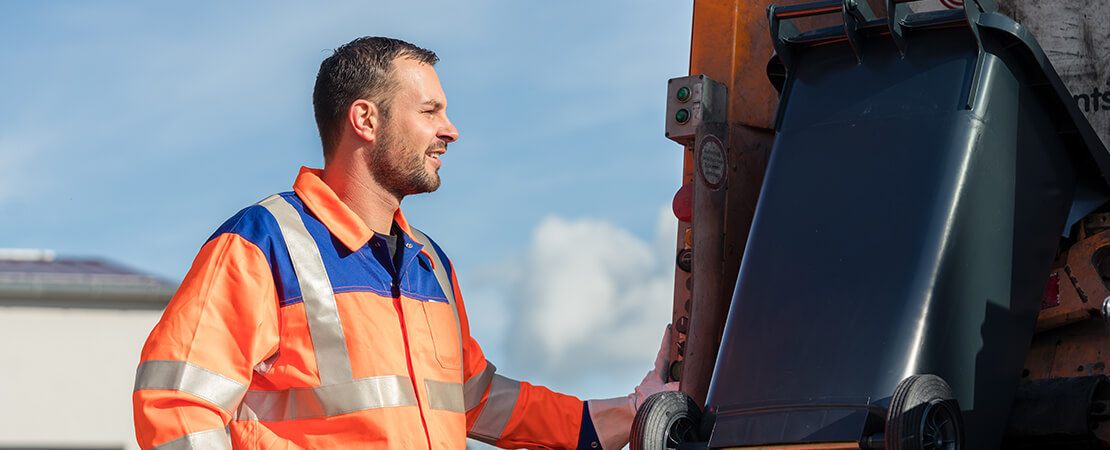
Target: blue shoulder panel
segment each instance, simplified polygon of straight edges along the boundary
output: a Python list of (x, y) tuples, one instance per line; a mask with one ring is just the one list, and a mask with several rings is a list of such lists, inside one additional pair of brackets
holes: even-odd
[[(296, 209), (317, 246), (335, 293), (352, 292), (371, 292), (387, 298), (395, 295), (392, 285), (392, 261), (383, 241), (377, 246), (370, 245), (381, 238), (376, 237), (353, 253), (327, 229), (292, 191), (279, 194)], [(257, 246), (265, 255), (270, 265), (283, 306), (302, 302), (299, 284), (278, 224), (267, 209), (259, 205), (253, 205), (242, 210), (223, 224), (210, 239), (225, 233), (235, 233)], [(419, 252), (421, 245), (402, 236), (398, 243), (401, 248), (401, 282), (397, 293), (420, 300), (446, 302), (446, 298), (432, 271), (430, 262)], [(433, 246), (445, 264), (449, 264), (443, 253), (433, 241)]]
[[(257, 246), (264, 254), (270, 266), (282, 305), (299, 302), (301, 297), (300, 290), (286, 245), (276, 221), (269, 211), (257, 204), (243, 209), (226, 221), (214, 232), (209, 241), (225, 233), (234, 233)], [(289, 192), (281, 194), (284, 196), (293, 194)]]

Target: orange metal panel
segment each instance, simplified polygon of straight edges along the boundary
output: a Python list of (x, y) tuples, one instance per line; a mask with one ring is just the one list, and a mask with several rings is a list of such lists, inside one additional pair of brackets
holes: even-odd
[[(672, 329), (670, 347), (671, 363), (667, 380), (672, 381), (680, 380), (682, 375), (686, 341), (689, 330), (689, 319), (691, 304), (691, 273), (681, 269), (676, 261), (672, 309)], [(681, 257), (683, 251), (691, 248), (691, 222), (681, 221), (678, 223), (676, 251), (676, 259)], [(692, 146), (685, 146), (684, 151), (682, 185), (685, 186), (692, 183), (694, 179), (692, 155)]]
[(766, 65), (773, 53), (766, 18), (766, 8), (772, 1), (710, 0), (695, 0), (694, 7), (690, 69), (691, 74), (704, 74), (728, 87), (730, 100), (729, 121), (739, 125), (767, 129), (771, 128), (778, 102), (778, 94), (767, 80)]
[(1066, 266), (1062, 265), (1052, 270), (1050, 278), (1058, 284), (1058, 291), (1055, 305), (1046, 307), (1039, 312), (1036, 327), (1037, 332), (1045, 331), (1072, 323), (1090, 318), (1093, 313), (1097, 314), (1101, 305), (1095, 305), (1082, 301), (1075, 286), (1065, 270)]
[[(726, 186), (719, 190), (696, 186), (694, 199), (695, 211), (693, 224), (693, 269), (688, 297), (684, 297), (676, 279), (675, 316), (686, 311), (690, 316), (690, 324), (684, 347), (682, 389), (700, 404), (704, 405), (735, 280), (773, 138), (771, 127), (777, 105), (777, 93), (766, 78), (765, 66), (773, 53), (765, 16), (768, 1), (696, 0), (694, 6), (691, 46), (690, 74), (704, 74), (728, 88), (728, 128), (720, 137), (727, 147), (728, 174)], [(688, 158), (684, 173), (691, 173), (693, 161)], [(690, 302), (689, 311), (685, 307), (687, 298)]]
[(1034, 379), (1098, 375), (1107, 373), (1107, 360), (1102, 353), (1102, 349), (1110, 349), (1110, 326), (1100, 318), (1092, 318), (1035, 335), (1032, 345), (1027, 355), (1024, 377)]
[(1084, 227), (1079, 230), (1080, 239), (1059, 257), (1053, 272), (1058, 288), (1056, 298), (1048, 298), (1038, 317), (1037, 330), (1027, 356), (1023, 376), (1033, 379), (1108, 374), (1101, 350), (1110, 348), (1110, 325), (1103, 319), (1101, 311), (1104, 299), (1110, 298), (1110, 291), (1103, 277), (1110, 248), (1110, 230), (1091, 233)]

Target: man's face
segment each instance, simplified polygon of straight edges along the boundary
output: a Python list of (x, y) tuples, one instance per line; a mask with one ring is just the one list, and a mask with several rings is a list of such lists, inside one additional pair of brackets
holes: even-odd
[(446, 150), (447, 144), (457, 139), (458, 131), (448, 119), (446, 113), (446, 100), (436, 73), (432, 67), (412, 59), (402, 57), (394, 61), (394, 78), (396, 89), (388, 118), (384, 118), (378, 133), (376, 148), (370, 154), (370, 164), (376, 180), (391, 193), (400, 197), (407, 195), (435, 191), (441, 183), (437, 172), (442, 163), (439, 158)]

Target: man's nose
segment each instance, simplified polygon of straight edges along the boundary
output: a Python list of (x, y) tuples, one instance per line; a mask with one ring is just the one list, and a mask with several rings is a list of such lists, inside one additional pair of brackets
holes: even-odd
[(445, 126), (441, 128), (441, 129), (437, 136), (441, 139), (449, 143), (456, 141), (459, 137), (459, 133), (457, 129), (449, 119), (445, 119)]

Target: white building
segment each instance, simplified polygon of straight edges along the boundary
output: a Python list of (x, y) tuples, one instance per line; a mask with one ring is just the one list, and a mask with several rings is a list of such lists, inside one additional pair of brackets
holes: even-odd
[(176, 288), (175, 284), (98, 259), (57, 258), (48, 250), (0, 250), (0, 384), (0, 450), (20, 449), (49, 450), (96, 449), (136, 449), (132, 420), (131, 392), (141, 347)]

